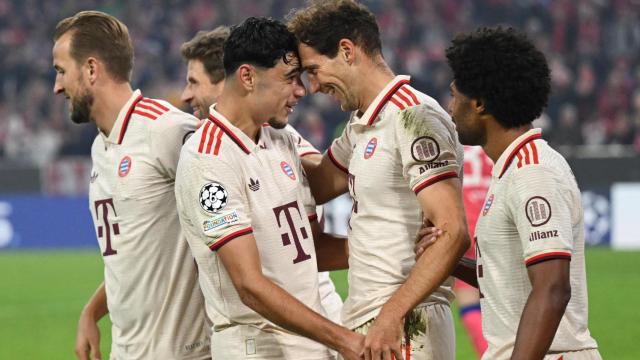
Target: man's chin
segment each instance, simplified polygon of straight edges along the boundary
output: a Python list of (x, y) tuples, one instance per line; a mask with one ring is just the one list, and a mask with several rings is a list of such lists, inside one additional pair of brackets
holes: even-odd
[(272, 127), (276, 129), (282, 129), (286, 127), (288, 123), (288, 117), (281, 120), (280, 120), (273, 118), (268, 120), (268, 124)]

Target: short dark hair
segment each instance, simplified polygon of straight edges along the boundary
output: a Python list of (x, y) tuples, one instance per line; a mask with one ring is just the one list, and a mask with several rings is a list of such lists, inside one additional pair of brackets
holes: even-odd
[(70, 52), (73, 59), (78, 63), (85, 61), (88, 57), (93, 56), (104, 62), (108, 73), (116, 80), (124, 82), (129, 82), (134, 61), (133, 47), (127, 27), (115, 17), (99, 11), (80, 11), (76, 15), (61, 20), (55, 28), (54, 41), (56, 41), (66, 33), (71, 32), (72, 36), (70, 46)]
[(381, 42), (378, 25), (374, 14), (363, 5), (351, 0), (341, 0), (321, 1), (317, 0), (309, 3), (308, 7), (298, 10), (294, 9), (287, 16), (289, 29), (293, 32), (300, 42), (311, 47), (321, 54), (333, 59), (338, 53), (338, 44), (341, 39), (346, 38), (350, 40), (356, 45), (363, 49), (366, 54), (370, 56), (381, 54)]
[(224, 43), (228, 37), (230, 32), (229, 28), (225, 26), (220, 26), (209, 32), (203, 31), (199, 32), (189, 41), (182, 44), (181, 49), (182, 56), (187, 60), (198, 60), (202, 62), (210, 80), (214, 84), (224, 79), (223, 54), (223, 47)]
[(524, 34), (513, 29), (500, 27), (488, 28), (484, 27), (468, 34), (461, 34), (455, 37), (451, 45), (446, 51), (448, 63), (452, 70), (456, 89), (468, 97), (481, 100), (489, 114), (493, 115), (504, 128), (518, 127), (531, 122), (540, 116), (547, 104), (550, 91), (550, 71), (545, 57)]
[(273, 68), (281, 58), (286, 63), (290, 62), (286, 55), (292, 53), (298, 56), (297, 41), (295, 37), (282, 22), (269, 18), (259, 17), (249, 17), (240, 24), (232, 27), (228, 38), (224, 45), (224, 53), (223, 57), (224, 69), (227, 76), (232, 74), (243, 64), (250, 64), (264, 68)]

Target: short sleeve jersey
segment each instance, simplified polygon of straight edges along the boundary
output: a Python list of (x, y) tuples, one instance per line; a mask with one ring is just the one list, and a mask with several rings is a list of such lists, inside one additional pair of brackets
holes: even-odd
[(290, 353), (326, 354), (328, 350), (320, 344), (300, 336), (293, 335), (272, 323), (242, 303), (229, 275), (218, 256), (217, 250), (242, 235), (253, 234), (257, 246), (264, 275), (287, 292), (318, 313), (326, 315), (320, 304), (316, 259), (310, 223), (316, 218), (314, 202), (296, 150), (295, 140), (288, 132), (265, 126), (261, 127), (257, 144), (216, 110), (214, 104), (210, 109), (210, 118), (186, 143), (182, 150), (176, 183), (176, 193), (180, 218), (198, 265), (201, 283), (209, 313), (214, 315), (214, 331), (221, 331), (235, 325), (250, 325), (274, 333), (281, 343), (296, 344), (289, 349), (282, 349)]
[(112, 355), (119, 358), (149, 358), (197, 359), (209, 357), (208, 322), (204, 310), (204, 301), (198, 285), (195, 265), (179, 223), (174, 192), (174, 182), (179, 153), (184, 140), (196, 129), (197, 119), (175, 108), (166, 102), (142, 97), (140, 91), (135, 91), (120, 112), (109, 135), (98, 134), (92, 146), (92, 168), (89, 191), (90, 209), (105, 267), (104, 275), (109, 313), (112, 323)]
[[(477, 219), (484, 204), (484, 200), (490, 184), (493, 163), (480, 146), (464, 146), (464, 168), (463, 197), (469, 232), (472, 239), (474, 238)], [(471, 247), (470, 252), (475, 251)]]
[[(416, 234), (421, 225), (422, 212), (416, 194), (427, 187), (441, 180), (462, 176), (463, 147), (458, 142), (454, 124), (448, 115), (435, 100), (411, 87), (407, 76), (397, 76), (377, 96), (364, 114), (360, 116), (354, 112), (341, 136), (335, 140), (328, 151), (328, 155), (336, 166), (348, 174), (350, 195), (353, 199), (353, 208), (349, 224), (349, 294), (343, 309), (343, 322), (347, 327), (354, 328), (376, 316), (383, 305), (404, 282), (415, 264), (413, 247)], [(452, 298), (450, 278), (424, 302), (448, 303)]]
[(484, 335), (489, 345), (482, 359), (509, 359), (512, 353), (520, 319), (531, 290), (527, 267), (549, 259), (570, 259), (571, 296), (549, 352), (562, 352), (596, 348), (596, 343), (590, 335), (587, 325), (587, 290), (584, 251), (584, 225), (580, 191), (572, 172), (565, 159), (543, 140), (539, 129), (531, 129), (511, 143), (499, 158), (493, 168), (492, 181), (476, 229), (477, 240), (476, 244), (477, 274), (480, 288)]

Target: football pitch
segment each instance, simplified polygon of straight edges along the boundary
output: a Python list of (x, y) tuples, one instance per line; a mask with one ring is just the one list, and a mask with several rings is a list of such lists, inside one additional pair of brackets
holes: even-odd
[[(86, 301), (102, 279), (102, 261), (97, 251), (12, 251), (0, 252), (0, 359), (73, 359), (77, 316)], [(586, 257), (589, 293), (589, 323), (592, 334), (597, 341), (604, 359), (640, 359), (640, 326), (640, 313), (636, 308), (640, 299), (640, 252), (616, 252), (604, 249), (588, 249)], [(457, 359), (475, 359), (465, 335), (457, 323)], [(108, 359), (108, 346), (110, 342), (109, 321), (104, 319), (101, 323), (103, 359)], [(335, 272), (332, 276), (340, 293), (344, 297), (347, 288), (345, 272)]]

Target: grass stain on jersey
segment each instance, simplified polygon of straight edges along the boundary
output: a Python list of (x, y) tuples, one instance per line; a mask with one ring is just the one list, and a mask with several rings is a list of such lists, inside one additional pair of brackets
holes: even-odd
[(413, 108), (408, 109), (400, 111), (401, 121), (403, 126), (407, 132), (411, 134), (415, 137), (428, 136), (432, 136), (425, 117), (423, 116), (417, 116), (418, 109)]

